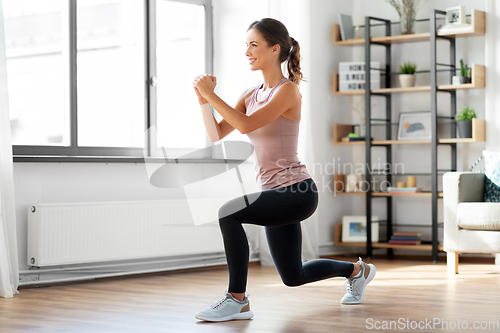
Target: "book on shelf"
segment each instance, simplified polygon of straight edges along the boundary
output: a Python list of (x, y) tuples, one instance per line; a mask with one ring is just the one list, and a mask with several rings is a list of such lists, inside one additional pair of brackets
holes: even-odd
[(418, 236), (393, 236), (395, 235), (391, 236), (391, 240), (405, 240), (416, 241), (420, 240), (420, 237)]
[[(341, 142), (348, 142), (361, 141), (365, 141), (365, 137), (364, 136), (362, 137), (343, 137), (341, 138)], [(373, 141), (373, 138), (372, 139)]]
[(417, 192), (418, 190), (418, 188), (416, 187), (388, 187), (387, 190), (387, 192)]
[(421, 237), (421, 233), (419, 232), (409, 232), (395, 231), (394, 233), (393, 231), (393, 236), (400, 236)]
[(419, 240), (391, 240), (393, 239), (389, 240), (389, 244), (393, 244), (408, 245), (421, 245), (421, 241)]

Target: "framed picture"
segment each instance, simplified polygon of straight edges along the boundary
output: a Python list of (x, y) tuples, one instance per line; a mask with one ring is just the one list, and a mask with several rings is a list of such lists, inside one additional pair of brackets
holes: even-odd
[(351, 15), (341, 14), (339, 12), (339, 21), (341, 36), (341, 40), (345, 41), (349, 39), (353, 39), (354, 37), (354, 27), (352, 21), (352, 17)]
[(466, 21), (465, 6), (454, 6), (456, 7), (451, 7), (446, 9), (446, 24), (463, 24), (467, 23)]
[[(342, 242), (366, 242), (366, 215), (361, 215), (357, 216), (343, 216), (342, 221)], [(379, 220), (377, 216), (372, 216), (372, 242), (379, 242), (379, 224), (377, 221)]]
[(431, 140), (431, 112), (404, 112), (399, 114), (398, 133), (397, 140)]

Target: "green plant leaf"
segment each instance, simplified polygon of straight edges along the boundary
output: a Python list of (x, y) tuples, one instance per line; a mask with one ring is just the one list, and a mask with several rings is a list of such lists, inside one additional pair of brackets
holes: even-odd
[(477, 117), (476, 112), (473, 108), (466, 106), (468, 107), (465, 107), (456, 115), (455, 120), (458, 121), (471, 121), (472, 119)]

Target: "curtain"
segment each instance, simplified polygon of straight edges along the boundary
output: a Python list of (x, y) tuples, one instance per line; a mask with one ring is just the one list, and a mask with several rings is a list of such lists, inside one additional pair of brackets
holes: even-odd
[(8, 98), (7, 82), (5, 41), (3, 7), (2, 0), (0, 0), (0, 297), (12, 297), (18, 293), (19, 274), (17, 248), (16, 227), (16, 221), (14, 197), (13, 172), (13, 164), (12, 147)]
[[(279, 20), (287, 27), (289, 34), (297, 40), (301, 49), (301, 66), (302, 72), (307, 80), (310, 60), (309, 43), (309, 1), (299, 0), (269, 0), (269, 17)], [(317, 184), (319, 192), (319, 200), (321, 201), (320, 179), (314, 173), (315, 154), (313, 141), (312, 114), (310, 106), (309, 91), (309, 82), (302, 82), (300, 86), (300, 90), (302, 97), (302, 103), (301, 120), (299, 130), (298, 156), (300, 161), (305, 164), (308, 171)], [(302, 227), (302, 261), (306, 261), (319, 258), (318, 214), (317, 210), (313, 215), (301, 223)], [(263, 266), (269, 265), (273, 265), (273, 263), (267, 243), (264, 228), (260, 228), (259, 241), (260, 261)]]

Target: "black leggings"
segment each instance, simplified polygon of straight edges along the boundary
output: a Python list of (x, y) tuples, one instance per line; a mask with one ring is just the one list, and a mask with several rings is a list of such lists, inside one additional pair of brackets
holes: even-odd
[(315, 183), (311, 177), (302, 181), (285, 187), (263, 190), (229, 200), (219, 210), (219, 223), (223, 237), (229, 273), (229, 292), (244, 293), (246, 289), (249, 255), (248, 241), (242, 224), (245, 223), (265, 226), (266, 235), (272, 257), (279, 274), (285, 285), (290, 286), (297, 286), (316, 281), (338, 276), (349, 277), (354, 270), (354, 266), (351, 262), (322, 259), (311, 260), (303, 264), (301, 259), (302, 237), (300, 221), (304, 220), (314, 213), (318, 204), (318, 191)]

